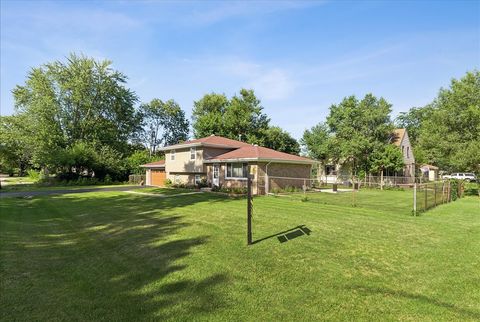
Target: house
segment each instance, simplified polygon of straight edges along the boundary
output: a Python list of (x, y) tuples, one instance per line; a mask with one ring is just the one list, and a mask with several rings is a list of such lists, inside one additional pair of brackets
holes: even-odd
[(427, 164), (425, 164), (421, 166), (420, 169), (424, 178), (428, 179), (430, 181), (434, 181), (438, 180), (438, 172), (439, 168), (435, 166)]
[(412, 147), (409, 138), (407, 130), (403, 128), (399, 129), (395, 129), (390, 142), (400, 148), (402, 153), (404, 163), (403, 176), (408, 177), (415, 177), (415, 160)]
[(281, 152), (267, 148), (218, 136), (212, 135), (208, 137), (188, 141), (178, 144), (164, 147), (159, 150), (165, 151), (165, 160), (142, 165), (146, 170), (146, 185), (163, 186), (167, 178), (174, 184), (197, 185), (203, 182), (211, 187), (242, 188), (247, 186), (247, 174), (252, 175), (252, 193), (257, 194), (266, 194), (272, 189), (283, 188), (287, 186), (292, 186), (300, 188), (305, 184), (305, 180), (310, 178), (312, 165), (317, 162), (307, 158)]
[[(392, 134), (390, 138), (390, 143), (395, 145), (401, 150), (403, 158), (404, 164), (404, 168), (402, 172), (397, 175), (408, 177), (415, 177), (415, 161), (412, 146), (411, 146), (407, 130), (405, 129), (395, 129)], [(319, 171), (318, 175), (319, 179), (328, 183), (337, 182), (339, 178), (347, 178), (351, 175), (350, 170), (346, 167), (339, 164), (328, 163)]]

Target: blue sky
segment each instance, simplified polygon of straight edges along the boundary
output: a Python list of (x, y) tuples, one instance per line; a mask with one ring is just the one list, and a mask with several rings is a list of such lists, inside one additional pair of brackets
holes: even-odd
[(432, 101), (440, 87), (447, 87), (451, 78), (457, 78), (480, 65), (480, 1), (371, 1), (319, 1), (309, 2), (287, 1), (202, 2), (112, 1), (55, 1), (1, 1), (1, 115), (13, 113), (12, 87), (23, 83), (30, 68), (52, 60), (63, 59), (71, 52), (113, 61), (113, 66), (130, 77), (128, 85), (138, 94), (142, 102), (156, 98), (177, 100), (190, 118), (193, 101), (210, 92), (226, 93), (230, 97), (243, 87), (255, 89), (272, 121), (299, 138), (304, 130), (325, 119), (330, 105), (351, 94), (362, 96), (369, 92), (384, 97), (393, 105), (394, 115), (413, 106), (422, 106)]

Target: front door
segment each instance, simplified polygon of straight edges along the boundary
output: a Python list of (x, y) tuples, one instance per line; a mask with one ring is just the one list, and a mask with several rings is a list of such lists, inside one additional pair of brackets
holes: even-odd
[(212, 178), (212, 185), (218, 187), (219, 185), (219, 176), (220, 166), (219, 164), (215, 164), (213, 165)]

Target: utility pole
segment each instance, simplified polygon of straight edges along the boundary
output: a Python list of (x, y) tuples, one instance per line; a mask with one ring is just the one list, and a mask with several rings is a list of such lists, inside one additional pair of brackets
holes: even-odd
[(253, 211), (252, 196), (251, 176), (249, 173), (247, 176), (247, 245), (251, 245), (252, 243), (252, 209)]

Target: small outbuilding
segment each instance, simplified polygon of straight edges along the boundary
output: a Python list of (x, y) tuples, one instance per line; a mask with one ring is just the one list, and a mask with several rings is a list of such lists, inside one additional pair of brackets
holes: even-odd
[(438, 172), (439, 168), (435, 166), (427, 164), (425, 164), (421, 166), (420, 169), (424, 178), (428, 179), (430, 181), (434, 181), (438, 180)]

